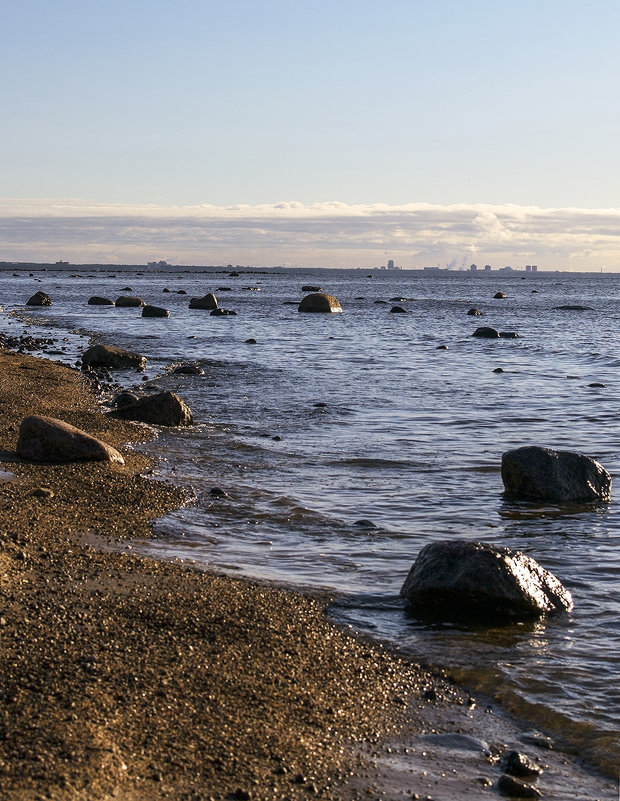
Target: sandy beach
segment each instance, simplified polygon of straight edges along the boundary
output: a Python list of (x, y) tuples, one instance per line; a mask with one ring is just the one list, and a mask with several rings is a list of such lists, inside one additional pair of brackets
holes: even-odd
[[(465, 798), (495, 796), (504, 751), (518, 746), (546, 768), (536, 786), (548, 798), (616, 798), (615, 783), (591, 773), (566, 755), (523, 740), (521, 728), (447, 680), (329, 623), (324, 612), (329, 599), (134, 556), (131, 540), (149, 536), (151, 521), (187, 501), (183, 491), (148, 477), (150, 461), (130, 445), (150, 437), (146, 427), (106, 417), (81, 373), (41, 359), (0, 349), (0, 448), (2, 452), (0, 495), (0, 794), (3, 799), (240, 799)], [(59, 418), (121, 450), (126, 465), (95, 463), (40, 465), (19, 460), (15, 451), (21, 418), (34, 413)]]

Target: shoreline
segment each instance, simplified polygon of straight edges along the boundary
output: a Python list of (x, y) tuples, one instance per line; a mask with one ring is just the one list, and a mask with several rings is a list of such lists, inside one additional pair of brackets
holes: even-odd
[[(325, 618), (326, 599), (262, 583), (140, 557), (125, 550), (97, 547), (96, 542), (117, 544), (150, 535), (152, 521), (185, 502), (182, 490), (144, 476), (152, 460), (125, 444), (148, 439), (147, 428), (105, 416), (80, 372), (39, 358), (0, 350), (0, 428), (1, 470), (16, 477), (0, 481), (0, 687), (3, 715), (0, 731), (0, 789), (5, 799), (201, 799), (394, 798), (477, 798), (485, 787), (494, 795), (502, 752), (518, 743), (523, 730), (502, 715), (475, 704), (466, 691), (384, 648), (342, 630)], [(127, 462), (123, 467), (100, 464), (37, 465), (20, 461), (14, 451), (21, 418), (34, 413), (60, 418), (120, 449)], [(616, 798), (613, 785), (560, 753), (521, 743), (520, 749), (549, 766), (537, 784), (546, 798), (562, 798), (569, 787), (573, 798)], [(429, 736), (460, 735), (489, 746), (463, 748), (465, 741), (431, 740)]]

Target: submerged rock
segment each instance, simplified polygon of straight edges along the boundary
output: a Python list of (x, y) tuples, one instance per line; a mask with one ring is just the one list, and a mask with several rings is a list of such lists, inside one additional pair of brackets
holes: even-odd
[(163, 426), (188, 426), (193, 424), (193, 418), (190, 409), (179, 396), (171, 392), (161, 392), (157, 394), (141, 398), (133, 403), (122, 406), (108, 413), (112, 416), (134, 421)]
[(118, 307), (141, 307), (146, 305), (145, 301), (140, 298), (131, 296), (121, 296), (116, 299), (115, 304)]
[(573, 607), (572, 597), (556, 577), (522, 552), (479, 542), (448, 540), (429, 544), (421, 550), (404, 583), (400, 594), (409, 601), (415, 614), (423, 618), (446, 620), (490, 619), (501, 622), (510, 623), (517, 619), (532, 617), (563, 610), (570, 611)]
[(212, 310), (218, 308), (218, 302), (216, 297), (213, 293), (209, 293), (200, 298), (190, 298), (189, 309), (197, 309)]
[(334, 296), (320, 292), (310, 294), (303, 298), (298, 307), (298, 312), (321, 313), (338, 313), (343, 311), (340, 303)]
[(499, 332), (495, 329), (488, 327), (478, 327), (471, 336), (485, 338), (499, 338), (500, 336)]
[(560, 503), (610, 501), (612, 480), (610, 475), (600, 463), (588, 456), (567, 451), (556, 451), (552, 449), (536, 446), (526, 446), (506, 452), (502, 455), (501, 472), (506, 494), (518, 498), (548, 500)]
[(406, 309), (403, 307), (399, 305), (395, 305), (391, 307), (390, 312), (391, 313), (408, 313)]
[(26, 305), (33, 306), (51, 306), (51, 300), (48, 294), (42, 291), (38, 291), (26, 301)]
[(118, 451), (100, 440), (58, 419), (42, 416), (29, 416), (22, 421), (16, 450), (19, 456), (28, 460), (45, 463), (84, 461), (107, 461), (124, 465), (124, 459)]
[(170, 316), (170, 312), (166, 309), (161, 307), (154, 306), (147, 304), (142, 309), (142, 317), (146, 317), (165, 318)]
[(129, 369), (133, 368), (144, 369), (146, 362), (146, 358), (133, 352), (114, 347), (110, 345), (98, 344), (88, 349), (82, 356), (82, 365), (92, 367), (106, 367), (112, 369)]

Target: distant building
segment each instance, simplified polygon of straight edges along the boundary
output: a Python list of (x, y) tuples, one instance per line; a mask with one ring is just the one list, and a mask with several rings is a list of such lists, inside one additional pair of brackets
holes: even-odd
[(389, 261), (388, 259), (387, 268), (389, 270), (393, 270), (395, 269), (394, 265), (394, 261), (395, 260), (391, 259)]
[(492, 269), (491, 265), (486, 264), (484, 268), (485, 271), (491, 271)]
[(471, 264), (469, 270), (472, 272), (476, 272), (477, 270), (478, 269), (476, 264)]

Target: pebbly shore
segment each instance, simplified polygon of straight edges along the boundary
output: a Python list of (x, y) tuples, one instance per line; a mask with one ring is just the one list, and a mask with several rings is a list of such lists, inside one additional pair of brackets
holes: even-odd
[[(440, 671), (431, 672), (332, 625), (324, 616), (328, 598), (309, 596), (265, 584), (200, 571), (183, 565), (148, 560), (132, 554), (132, 540), (149, 536), (152, 521), (187, 501), (183, 490), (149, 478), (150, 460), (130, 445), (149, 437), (149, 428), (101, 414), (96, 397), (80, 372), (29, 355), (0, 350), (0, 759), (0, 797), (13, 801), (83, 799), (185, 799), (194, 801), (246, 799), (465, 798), (496, 794), (504, 752), (523, 740), (521, 729), (450, 683)], [(121, 450), (125, 465), (98, 463), (40, 465), (19, 460), (15, 451), (21, 418), (34, 413), (59, 418)], [(546, 750), (547, 741), (530, 737), (529, 750), (546, 771), (539, 784), (544, 797), (613, 798), (613, 786), (563, 755)]]

